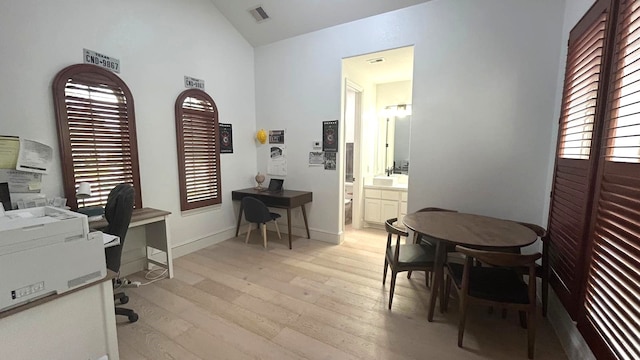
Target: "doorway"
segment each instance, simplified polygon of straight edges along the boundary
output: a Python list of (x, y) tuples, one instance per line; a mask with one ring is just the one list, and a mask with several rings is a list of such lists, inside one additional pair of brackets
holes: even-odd
[[(342, 161), (344, 168), (340, 186), (343, 192), (344, 206), (341, 230), (352, 228), (356, 230), (366, 227), (383, 228), (384, 221), (389, 217), (398, 217), (400, 220), (406, 211), (406, 194), (410, 172), (409, 149), (409, 137), (412, 101), (413, 57), (413, 46), (350, 57), (342, 60), (343, 94), (344, 151)], [(370, 190), (377, 187), (382, 190), (398, 191), (396, 203), (391, 204), (390, 199), (370, 199), (364, 195), (382, 193)], [(405, 134), (406, 139), (397, 139), (399, 134)], [(399, 109), (405, 112), (405, 116), (399, 116)], [(392, 193), (384, 191), (384, 195)]]

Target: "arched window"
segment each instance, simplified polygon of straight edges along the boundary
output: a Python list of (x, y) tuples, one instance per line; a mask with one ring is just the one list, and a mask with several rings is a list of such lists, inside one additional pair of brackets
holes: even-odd
[(117, 75), (94, 65), (80, 64), (67, 67), (58, 73), (53, 82), (53, 96), (57, 123), (62, 165), (65, 196), (73, 209), (77, 209), (76, 189), (81, 182), (91, 183), (91, 196), (83, 200), (83, 206), (105, 206), (110, 189), (121, 183), (131, 183), (135, 190), (135, 208), (142, 207), (133, 98), (129, 88)]
[(220, 164), (220, 155), (218, 116), (217, 108), (213, 99), (202, 90), (192, 89), (183, 92), (178, 96), (175, 107), (180, 189), (181, 210), (188, 210), (221, 203)]

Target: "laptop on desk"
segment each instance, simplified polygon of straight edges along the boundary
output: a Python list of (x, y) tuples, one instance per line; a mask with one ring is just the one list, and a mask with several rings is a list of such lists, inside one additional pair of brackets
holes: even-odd
[(284, 179), (275, 179), (271, 178), (270, 181), (269, 186), (266, 192), (271, 193), (281, 193), (283, 190), (283, 185)]

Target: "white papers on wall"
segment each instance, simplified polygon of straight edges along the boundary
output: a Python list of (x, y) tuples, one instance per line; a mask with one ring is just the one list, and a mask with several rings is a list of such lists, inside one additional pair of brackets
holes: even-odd
[(42, 186), (42, 174), (9, 169), (0, 169), (0, 183), (4, 182), (8, 183), (10, 193), (39, 193)]
[(278, 144), (270, 144), (270, 153), (268, 163), (267, 172), (269, 175), (286, 176), (287, 172), (286, 153), (286, 146)]
[(53, 158), (53, 149), (49, 146), (32, 140), (24, 139), (20, 139), (20, 146), (16, 168), (18, 170), (26, 171), (43, 174), (48, 172)]
[(0, 136), (0, 183), (4, 182), (8, 183), (10, 193), (39, 193), (42, 187), (42, 175), (47, 173), (51, 165), (53, 158), (53, 149), (49, 146), (32, 140), (24, 139), (14, 136)]
[(8, 136), (0, 136), (0, 169), (15, 169), (17, 164), (18, 156), (20, 145), (18, 137)]
[(323, 166), (324, 162), (324, 152), (320, 151), (315, 151), (317, 152), (309, 152), (309, 166)]

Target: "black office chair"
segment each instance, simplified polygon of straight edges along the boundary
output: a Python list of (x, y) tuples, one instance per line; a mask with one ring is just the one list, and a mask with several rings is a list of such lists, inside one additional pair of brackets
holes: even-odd
[[(131, 218), (134, 204), (134, 189), (132, 185), (128, 184), (120, 184), (110, 191), (105, 208), (105, 217), (108, 223), (107, 227), (102, 232), (120, 237), (120, 245), (107, 248), (105, 250), (107, 268), (119, 274), (121, 262), (122, 249), (124, 245), (125, 239)], [(116, 315), (120, 315), (127, 316), (130, 322), (137, 322), (138, 316), (133, 310), (120, 307), (116, 307), (115, 310)], [(114, 295), (114, 300), (119, 300), (120, 304), (126, 304), (129, 299), (124, 292), (120, 292)], [(114, 284), (119, 284), (121, 280), (117, 279)]]
[(247, 244), (251, 231), (251, 227), (254, 223), (258, 225), (258, 230), (262, 225), (262, 235), (265, 249), (267, 246), (266, 227), (266, 223), (272, 221), (274, 222), (278, 236), (281, 240), (281, 235), (278, 227), (277, 220), (281, 215), (276, 213), (270, 212), (266, 205), (263, 202), (256, 198), (247, 196), (242, 199), (242, 205), (246, 221), (249, 222), (245, 242)]

